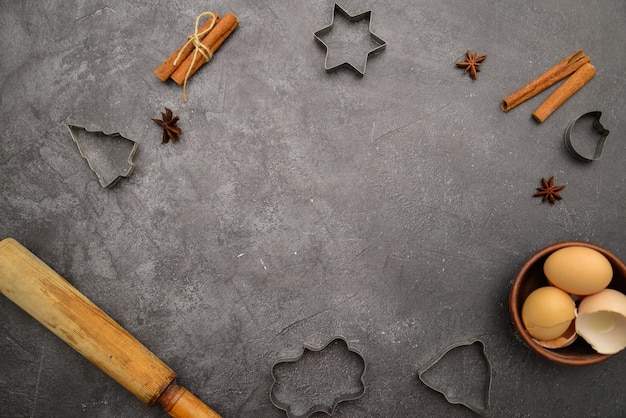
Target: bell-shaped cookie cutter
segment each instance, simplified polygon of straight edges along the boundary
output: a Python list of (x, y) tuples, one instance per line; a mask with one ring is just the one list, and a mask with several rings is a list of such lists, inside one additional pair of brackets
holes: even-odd
[[(609, 134), (609, 130), (605, 129), (603, 125), (601, 124), (600, 119), (602, 112), (598, 111), (592, 111), (577, 117), (568, 124), (564, 133), (564, 142), (566, 148), (572, 156), (581, 161), (588, 162), (599, 160), (603, 152), (603, 148), (606, 140)], [(593, 157), (586, 156), (577, 151), (572, 142), (572, 132), (577, 122), (583, 118), (587, 118), (588, 117), (593, 117), (593, 128), (600, 137), (597, 143)]]
[[(306, 344), (303, 345), (304, 348), (300, 354), (296, 356), (280, 358), (273, 364), (271, 370), (273, 381), (270, 391), (270, 399), (273, 405), (286, 412), (288, 418), (304, 418), (318, 412), (322, 412), (332, 416), (339, 403), (347, 401), (359, 399), (365, 394), (365, 383), (364, 378), (366, 370), (366, 363), (363, 354), (356, 349), (351, 347), (346, 338), (342, 336), (336, 336), (319, 346), (313, 346)], [(323, 404), (315, 404), (303, 414), (294, 414), (291, 409), (290, 405), (276, 398), (274, 389), (278, 381), (274, 372), (275, 367), (282, 363), (289, 363), (296, 362), (302, 358), (307, 350), (309, 351), (320, 352), (337, 340), (343, 341), (348, 351), (354, 353), (359, 356), (362, 362), (362, 371), (360, 375), (361, 390), (355, 393), (341, 393), (337, 395), (331, 405)]]
[[(342, 67), (346, 67), (351, 68), (364, 77), (367, 61), (370, 55), (383, 51), (386, 47), (386, 41), (374, 34), (371, 28), (371, 10), (366, 11), (355, 15), (351, 15), (343, 8), (339, 4), (335, 3), (334, 6), (332, 19), (329, 25), (313, 33), (315, 40), (321, 44), (325, 48), (326, 52), (324, 64), (324, 68), (328, 72), (336, 70)], [(329, 47), (321, 38), (322, 36), (330, 32), (334, 25), (335, 16), (339, 11), (349, 22), (356, 22), (366, 18), (369, 19), (369, 23), (368, 28), (370, 37), (379, 45), (367, 52), (365, 61), (363, 67), (363, 71), (348, 62), (344, 62), (331, 67), (328, 66)]]
[[(473, 338), (467, 341), (451, 344), (426, 364), (418, 370), (417, 376), (420, 381), (433, 390), (443, 394), (447, 401), (452, 404), (459, 404), (464, 406), (476, 413), (482, 416), (487, 417), (491, 415), (491, 404), (490, 397), (492, 376), (491, 365), (485, 350), (485, 344), (479, 339)], [(480, 407), (471, 403), (466, 399), (454, 396), (447, 392), (445, 388), (439, 387), (432, 384), (425, 379), (423, 375), (451, 351), (464, 346), (470, 346), (477, 343), (482, 347), (482, 354), (485, 360), (487, 367), (487, 382), (485, 396), (485, 407)]]
[[(131, 176), (135, 166), (133, 159), (138, 149), (138, 144), (118, 133), (108, 133), (96, 130), (92, 130), (71, 124), (66, 124), (73, 140), (77, 145), (81, 155), (88, 163), (90, 168), (96, 175), (102, 187), (109, 188), (116, 184), (121, 178)], [(101, 155), (108, 154), (97, 147), (91, 147), (87, 145), (85, 134), (97, 135), (109, 138), (114, 141), (118, 141), (118, 146), (112, 148), (116, 155), (118, 161), (111, 162), (111, 155)], [(129, 151), (120, 145), (124, 141), (128, 141), (133, 144)], [(125, 165), (123, 168), (119, 160)], [(98, 138), (93, 141), (99, 141)]]

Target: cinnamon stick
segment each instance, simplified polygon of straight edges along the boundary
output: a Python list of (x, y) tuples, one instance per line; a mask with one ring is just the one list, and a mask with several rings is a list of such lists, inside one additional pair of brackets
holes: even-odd
[(589, 80), (595, 76), (596, 72), (595, 68), (591, 63), (586, 63), (575, 72), (560, 86), (534, 111), (532, 115), (535, 120), (540, 123), (544, 121), (559, 107), (576, 92), (586, 84)]
[[(202, 44), (209, 48), (212, 54), (216, 51), (230, 34), (238, 27), (238, 21), (235, 15), (229, 12), (222, 18), (202, 41)], [(174, 72), (171, 77), (178, 85), (182, 85), (185, 81), (185, 79), (191, 77), (206, 61), (202, 56), (198, 56), (194, 63), (193, 54), (189, 54), (183, 62)]]
[(584, 54), (583, 50), (579, 50), (566, 58), (548, 70), (540, 76), (515, 92), (508, 96), (502, 101), (501, 108), (505, 113), (527, 100), (533, 97), (576, 71), (584, 65), (590, 62), (590, 58)]
[[(186, 42), (182, 46), (166, 59), (154, 72), (162, 82), (166, 81), (190, 54), (194, 48), (194, 45), (190, 42)], [(201, 33), (208, 29), (213, 22), (213, 18), (208, 18), (204, 24), (199, 28), (198, 32)], [(219, 15), (215, 13), (216, 24), (219, 24)], [(208, 35), (206, 33), (202, 39)], [(174, 63), (178, 59), (175, 65)]]

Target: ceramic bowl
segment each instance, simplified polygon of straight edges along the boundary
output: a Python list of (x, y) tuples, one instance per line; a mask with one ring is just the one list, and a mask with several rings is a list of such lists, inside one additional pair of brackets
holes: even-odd
[(581, 246), (591, 248), (600, 252), (608, 259), (613, 268), (613, 277), (609, 287), (626, 294), (626, 266), (619, 258), (609, 251), (599, 246), (585, 242), (573, 241), (554, 243), (538, 251), (525, 261), (516, 275), (511, 288), (509, 300), (509, 308), (513, 323), (522, 340), (535, 352), (546, 359), (562, 364), (576, 366), (584, 366), (599, 363), (613, 356), (595, 352), (592, 348), (584, 339), (579, 337), (570, 346), (554, 349), (549, 349), (542, 346), (534, 340), (526, 330), (522, 322), (521, 313), (523, 304), (528, 295), (537, 288), (549, 285), (548, 281), (543, 272), (543, 265), (548, 256), (559, 249), (572, 246)]

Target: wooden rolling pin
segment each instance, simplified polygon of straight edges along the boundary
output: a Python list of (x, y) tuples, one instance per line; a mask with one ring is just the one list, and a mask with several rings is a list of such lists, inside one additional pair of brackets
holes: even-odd
[(170, 416), (180, 418), (217, 418), (221, 417), (189, 391), (177, 385), (175, 372), (116, 322), (42, 261), (11, 237), (0, 241), (0, 292), (15, 303), (146, 404), (150, 406), (159, 403)]

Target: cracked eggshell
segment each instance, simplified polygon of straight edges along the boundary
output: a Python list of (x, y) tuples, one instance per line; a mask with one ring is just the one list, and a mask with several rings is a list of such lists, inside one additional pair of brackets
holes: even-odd
[(543, 267), (545, 275), (551, 284), (569, 293), (576, 295), (590, 295), (598, 292), (607, 287), (613, 276), (613, 269), (608, 259), (601, 253), (591, 248), (580, 246), (569, 246), (558, 250), (551, 254), (546, 260)]
[(614, 289), (605, 289), (597, 293), (586, 297), (580, 302), (578, 309), (578, 314), (575, 322), (577, 333), (591, 345), (598, 353), (605, 354), (614, 354), (626, 348), (626, 295)]
[(563, 335), (570, 326), (576, 315), (576, 307), (574, 302), (570, 296), (562, 290), (552, 286), (545, 286), (535, 290), (525, 299), (522, 309), (521, 315), (524, 326), (530, 335), (538, 340), (545, 341), (552, 340)]

